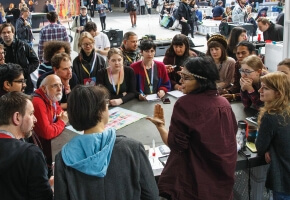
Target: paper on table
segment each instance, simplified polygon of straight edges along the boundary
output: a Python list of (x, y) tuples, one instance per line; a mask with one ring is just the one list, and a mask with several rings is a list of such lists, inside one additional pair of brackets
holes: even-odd
[(156, 95), (158, 94), (149, 94), (151, 95), (146, 95), (146, 100), (149, 101), (157, 101), (162, 100)]
[(184, 96), (185, 94), (184, 95), (181, 91), (177, 90), (173, 90), (175, 91), (166, 92), (169, 94), (177, 98)]

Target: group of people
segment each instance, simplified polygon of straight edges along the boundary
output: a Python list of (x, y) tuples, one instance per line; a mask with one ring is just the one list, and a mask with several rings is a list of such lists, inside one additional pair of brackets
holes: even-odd
[[(79, 54), (72, 60), (70, 56), (71, 50), (67, 35), (61, 35), (65, 32), (57, 22), (56, 12), (47, 12), (50, 24), (41, 30), (38, 57), (28, 42), (14, 37), (16, 32), (12, 24), (4, 23), (0, 28), (1, 41), (0, 48), (0, 113), (8, 113), (0, 116), (0, 160), (3, 165), (0, 169), (0, 192), (5, 199), (32, 198), (53, 199), (53, 192), (50, 186), (54, 186), (54, 199), (94, 199), (97, 194), (100, 199), (157, 199), (161, 197), (167, 199), (231, 199), (237, 156), (237, 145), (236, 141), (237, 123), (229, 101), (241, 100), (244, 106), (260, 109), (259, 120), (259, 135), (256, 142), (259, 155), (263, 156), (270, 165), (266, 186), (274, 191), (274, 196), (290, 195), (289, 187), (289, 157), (287, 145), (289, 141), (290, 119), (289, 101), (290, 97), (290, 60), (286, 59), (280, 62), (275, 73), (268, 73), (260, 58), (255, 55), (255, 46), (246, 40), (246, 31), (242, 28), (234, 28), (228, 40), (223, 35), (212, 35), (207, 42), (208, 47), (207, 56), (201, 58), (189, 48), (189, 39), (183, 34), (174, 35), (170, 46), (166, 51), (163, 62), (155, 61), (156, 45), (152, 40), (144, 39), (138, 45), (138, 36), (133, 32), (125, 32), (121, 48), (98, 48), (96, 39), (101, 33), (97, 32), (96, 25), (85, 17), (76, 19), (75, 31), (79, 34), (76, 49)], [(146, 95), (155, 94), (162, 99), (169, 90), (179, 90), (186, 95), (178, 99), (174, 107), (169, 129), (166, 129), (162, 105), (156, 104), (153, 117), (147, 117), (157, 128), (164, 143), (170, 147), (171, 152), (157, 185), (147, 156), (142, 144), (132, 139), (116, 135), (115, 129), (105, 129), (109, 117), (108, 106), (117, 106), (136, 98), (142, 101), (146, 100)], [(53, 175), (51, 140), (61, 134), (68, 122), (77, 130), (84, 131), (84, 135), (77, 136), (65, 145), (55, 158), (55, 171)], [(30, 75), (39, 66), (39, 77), (35, 87), (33, 84)], [(49, 28), (59, 30), (53, 37)], [(30, 143), (22, 140), (27, 139)]]

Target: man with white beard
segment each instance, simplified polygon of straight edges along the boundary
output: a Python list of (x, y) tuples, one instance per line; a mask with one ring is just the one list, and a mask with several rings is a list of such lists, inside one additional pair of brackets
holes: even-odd
[(40, 88), (37, 89), (33, 95), (34, 96), (32, 101), (35, 109), (34, 115), (36, 116), (37, 120), (34, 129), (35, 132), (38, 136), (42, 145), (44, 155), (46, 156), (46, 160), (49, 170), (48, 176), (50, 176), (52, 160), (51, 140), (61, 134), (65, 126), (68, 121), (68, 117), (66, 112), (60, 107), (59, 102), (62, 97), (62, 91), (63, 85), (60, 78), (56, 74), (46, 76), (41, 83)]

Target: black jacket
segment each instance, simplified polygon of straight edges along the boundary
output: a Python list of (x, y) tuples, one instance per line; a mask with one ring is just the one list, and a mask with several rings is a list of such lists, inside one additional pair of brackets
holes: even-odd
[(45, 160), (43, 154), (39, 148), (35, 145), (11, 138), (0, 138), (0, 189), (1, 199), (10, 200), (20, 199), (25, 200), (49, 200), (53, 199), (53, 194), (50, 186), (48, 182), (47, 173), (47, 169)]
[(270, 21), (270, 25), (268, 29), (264, 32), (263, 33), (264, 41), (268, 40), (277, 41), (283, 41), (283, 30), (284, 30), (283, 26), (282, 26), (278, 24), (274, 24), (271, 22)]
[[(33, 88), (34, 88), (33, 84), (31, 80), (30, 74), (36, 70), (39, 64), (39, 60), (35, 52), (32, 47), (31, 47), (26, 43), (20, 40), (16, 39), (15, 38), (12, 44), (13, 52), (13, 57), (15, 61), (14, 63), (18, 64), (23, 68), (24, 72), (24, 78), (27, 79), (27, 83), (26, 81), (27, 86), (25, 89), (25, 93), (30, 94), (33, 92)], [(2, 41), (1, 42), (4, 46), (4, 41)], [(6, 56), (7, 56), (6, 54), (5, 58), (6, 60)]]
[(184, 18), (185, 19), (189, 21), (187, 23), (189, 24), (193, 22), (191, 18), (191, 12), (189, 7), (188, 4), (181, 2), (179, 3), (178, 12), (177, 10), (179, 18), (178, 20), (180, 20), (182, 19), (183, 16)]
[(16, 34), (18, 39), (28, 43), (28, 42), (32, 42), (33, 38), (31, 27), (32, 26), (28, 25), (26, 26), (24, 22), (26, 21), (21, 17), (17, 19), (16, 24)]

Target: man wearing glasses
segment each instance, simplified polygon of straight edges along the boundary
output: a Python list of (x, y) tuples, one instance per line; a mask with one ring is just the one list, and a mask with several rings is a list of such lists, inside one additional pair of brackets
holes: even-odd
[(0, 65), (0, 96), (1, 96), (9, 92), (16, 91), (20, 92), (24, 92), (24, 90), (26, 86), (26, 79), (24, 79), (23, 70), (21, 66), (17, 64), (9, 63), (5, 64)]
[(33, 84), (31, 80), (30, 74), (35, 71), (39, 64), (39, 61), (37, 56), (33, 48), (26, 43), (16, 38), (14, 38), (15, 32), (15, 28), (9, 23), (5, 23), (1, 25), (0, 30), (0, 34), (2, 39), (4, 40), (0, 42), (4, 45), (6, 54), (5, 55), (5, 62), (8, 63), (13, 63), (18, 64), (23, 68), (24, 74), (24, 78), (27, 79), (27, 85), (25, 89), (25, 93), (27, 94), (31, 94), (33, 92), (34, 88)]
[(239, 71), (241, 67), (240, 62), (244, 60), (243, 59), (253, 54), (255, 54), (255, 48), (253, 44), (247, 41), (241, 41), (236, 47), (236, 54), (237, 60), (235, 64), (234, 81), (231, 87), (227, 90), (223, 90), (221, 94), (224, 97), (230, 101), (239, 101), (241, 100), (240, 93), (241, 86), (240, 85), (240, 81), (241, 75), (240, 71)]
[(0, 65), (4, 64), (5, 62), (5, 54), (4, 45), (2, 44), (0, 44)]
[(37, 89), (33, 95), (34, 97), (32, 101), (35, 110), (34, 114), (37, 119), (34, 129), (35, 133), (37, 134), (39, 138), (43, 148), (43, 152), (46, 157), (46, 161), (48, 166), (49, 171), (48, 176), (52, 175), (51, 174), (52, 157), (51, 144), (51, 140), (61, 134), (65, 126), (68, 121), (67, 112), (63, 111), (58, 102), (62, 99), (62, 91), (63, 85), (60, 78), (56, 75), (52, 74), (43, 79), (41, 83), (40, 88)]

